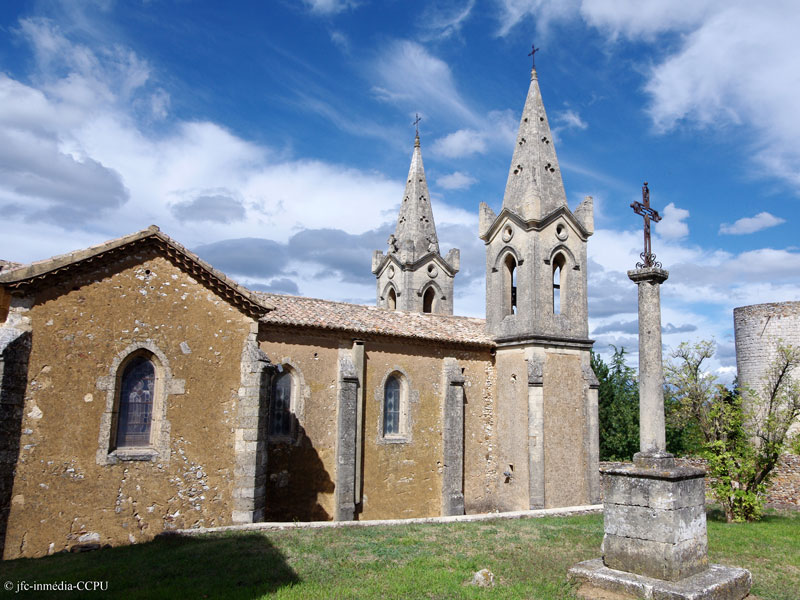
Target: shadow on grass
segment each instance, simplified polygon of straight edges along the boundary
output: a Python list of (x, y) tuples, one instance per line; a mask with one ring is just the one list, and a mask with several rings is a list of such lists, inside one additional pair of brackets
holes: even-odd
[[(0, 570), (5, 581), (51, 582), (108, 581), (108, 588), (102, 597), (129, 598), (258, 598), (284, 587), (298, 584), (301, 580), (288, 564), (284, 555), (264, 536), (258, 533), (233, 532), (193, 537), (163, 536), (148, 543), (75, 554), (61, 554), (39, 559), (20, 559), (1, 563)], [(70, 597), (77, 598), (94, 596), (71, 593)]]
[[(793, 510), (782, 510), (769, 507), (766, 507), (764, 511), (758, 520), (753, 522), (764, 523), (771, 523), (791, 521), (794, 518), (800, 517), (800, 511), (795, 515)], [(717, 504), (708, 504), (706, 511), (708, 521), (727, 523), (725, 513), (721, 506)]]

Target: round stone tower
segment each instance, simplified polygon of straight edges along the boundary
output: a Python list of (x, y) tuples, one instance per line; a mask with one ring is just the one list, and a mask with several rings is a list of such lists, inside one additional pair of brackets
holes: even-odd
[[(800, 347), (800, 301), (769, 303), (734, 308), (734, 327), (738, 377), (739, 385), (760, 392), (763, 385), (762, 379), (775, 357), (776, 348), (780, 344)], [(800, 373), (795, 372), (793, 377), (800, 377)], [(796, 423), (793, 429), (800, 427), (800, 423)]]

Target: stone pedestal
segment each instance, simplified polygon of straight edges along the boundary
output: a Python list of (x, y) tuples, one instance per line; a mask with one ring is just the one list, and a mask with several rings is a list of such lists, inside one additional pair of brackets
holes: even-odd
[(633, 465), (602, 470), (604, 497), (604, 538), (602, 548), (603, 558), (578, 563), (569, 572), (569, 577), (580, 584), (578, 594), (586, 599), (607, 598), (610, 591), (622, 598), (642, 598), (658, 600), (740, 600), (749, 594), (751, 575), (747, 570), (708, 564), (707, 553), (704, 471), (698, 468), (674, 466), (674, 458), (665, 453), (638, 453)]
[(604, 506), (603, 564), (609, 568), (670, 581), (676, 581), (705, 570), (708, 566), (705, 503), (704, 470), (690, 467), (673, 467), (664, 470), (635, 465), (603, 470)]

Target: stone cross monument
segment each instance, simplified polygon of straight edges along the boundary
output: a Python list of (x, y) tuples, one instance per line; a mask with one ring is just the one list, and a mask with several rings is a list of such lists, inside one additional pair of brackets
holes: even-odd
[(628, 597), (679, 600), (740, 600), (748, 595), (752, 577), (747, 570), (708, 564), (707, 552), (704, 470), (691, 467), (677, 467), (673, 455), (666, 452), (660, 305), (660, 286), (670, 275), (656, 261), (650, 245), (650, 222), (659, 222), (660, 216), (649, 204), (649, 190), (646, 182), (643, 187), (643, 203), (635, 202), (630, 206), (644, 218), (644, 249), (641, 262), (627, 275), (638, 286), (639, 352), (640, 451), (633, 456), (633, 465), (602, 469), (604, 502), (604, 535), (601, 558), (583, 562), (570, 569), (570, 577), (581, 585), (577, 593), (586, 598), (607, 598), (609, 592)]

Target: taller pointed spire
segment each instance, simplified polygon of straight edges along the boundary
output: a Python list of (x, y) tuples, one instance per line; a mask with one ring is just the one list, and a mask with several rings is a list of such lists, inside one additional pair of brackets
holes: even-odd
[(537, 73), (535, 67), (531, 70), (531, 81), (523, 112), (510, 168), (503, 202), (503, 206), (527, 220), (544, 218), (559, 207), (567, 205), (565, 193), (552, 136), (549, 126), (539, 86)]
[(431, 252), (439, 253), (439, 247), (424, 168), (421, 154), (419, 133), (417, 132), (409, 171), (393, 240), (390, 238), (390, 253), (393, 249), (393, 243), (403, 262), (412, 262)]

